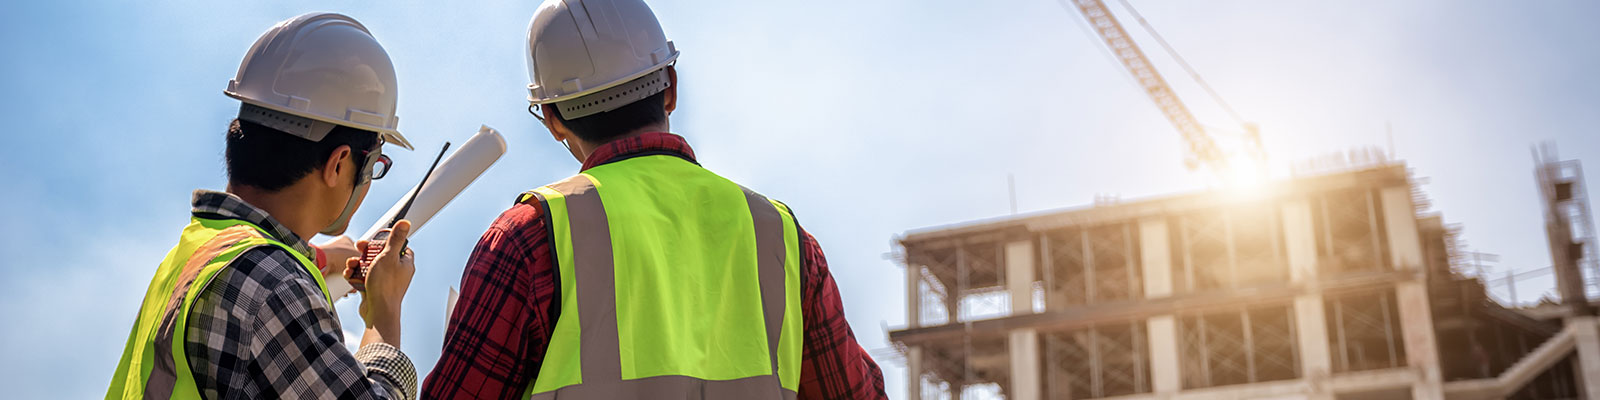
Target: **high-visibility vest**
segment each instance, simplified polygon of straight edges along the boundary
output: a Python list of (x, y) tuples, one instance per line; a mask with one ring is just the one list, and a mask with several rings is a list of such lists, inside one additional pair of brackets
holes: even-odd
[(801, 362), (800, 266), (799, 231), (788, 209), (684, 159), (668, 155), (646, 155), (593, 167), (583, 173), (524, 194), (518, 201), (538, 201), (547, 214), (559, 277), (560, 311), (538, 375), (525, 389), (524, 399), (795, 399)]
[(274, 239), (259, 227), (245, 221), (230, 219), (209, 219), (195, 216), (183, 231), (179, 243), (170, 251), (152, 279), (118, 366), (106, 395), (106, 399), (201, 399), (185, 353), (185, 331), (190, 308), (216, 274), (241, 254), (252, 248), (276, 245), (289, 251), (312, 275), (327, 300), (332, 304), (320, 272), (312, 261), (290, 247)]

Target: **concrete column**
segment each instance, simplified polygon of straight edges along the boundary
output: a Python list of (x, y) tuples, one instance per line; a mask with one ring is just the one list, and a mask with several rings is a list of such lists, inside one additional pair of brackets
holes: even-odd
[[(1009, 399), (1022, 400), (1034, 400), (1041, 399), (1040, 351), (1037, 334), (1034, 329), (1023, 329), (1010, 332), (1009, 337), (1010, 363), (1011, 377)], [(1022, 240), (1007, 243), (1005, 247), (1005, 258), (1006, 268), (1005, 279), (1011, 305), (1011, 315), (1033, 314), (1033, 292), (1035, 253), (1032, 241)]]
[(1172, 257), (1170, 251), (1168, 227), (1165, 219), (1157, 218), (1147, 218), (1139, 222), (1140, 248), (1142, 263), (1141, 267), (1143, 278), (1145, 297), (1151, 299), (1171, 296), (1173, 292), (1172, 271)]
[(1009, 336), (1011, 382), (1007, 399), (1026, 400), (1035, 400), (1042, 399), (1042, 384), (1039, 359), (1040, 351), (1037, 333), (1033, 328), (1010, 331)]
[(969, 288), (964, 287), (968, 271), (966, 267), (966, 254), (964, 248), (957, 244), (955, 262), (956, 275), (953, 282), (944, 282), (946, 295), (944, 301), (946, 306), (947, 318), (947, 324), (953, 324), (961, 322), (959, 313), (961, 304), (961, 299), (965, 295), (964, 291)]
[(1413, 207), (1409, 187), (1399, 186), (1382, 189), (1380, 197), (1382, 204), (1384, 224), (1389, 241), (1391, 264), (1397, 270), (1425, 270), (1424, 258)]
[(1318, 276), (1317, 265), (1318, 258), (1315, 228), (1313, 222), (1313, 216), (1309, 201), (1302, 199), (1285, 202), (1282, 208), (1282, 219), (1285, 244), (1290, 271), (1290, 278), (1292, 282), (1314, 286)]
[(1331, 376), (1333, 370), (1328, 331), (1326, 322), (1324, 300), (1320, 294), (1296, 296), (1293, 303), (1296, 327), (1297, 341), (1300, 352), (1300, 366), (1302, 379), (1309, 383), (1312, 399), (1332, 399), (1332, 394), (1326, 386), (1327, 379)]
[(922, 350), (920, 346), (909, 346), (906, 358), (906, 369), (908, 377), (907, 388), (907, 398), (910, 400), (919, 400), (923, 398), (921, 393), (922, 387)]
[(1005, 246), (1005, 272), (1004, 277), (1011, 304), (1011, 315), (1030, 314), (1034, 312), (1033, 305), (1034, 289), (1033, 289), (1036, 253), (1033, 242), (1028, 240), (1008, 242)]
[[(1175, 317), (1169, 314), (1148, 318), (1146, 322), (1147, 338), (1150, 357), (1151, 388), (1153, 393), (1160, 395), (1172, 395), (1182, 390), (1177, 329)], [(1169, 228), (1164, 218), (1148, 218), (1139, 221), (1140, 247), (1145, 298), (1150, 299), (1168, 297), (1173, 294), (1172, 270), (1172, 256), (1168, 242)]]
[(1301, 377), (1310, 383), (1311, 392), (1307, 398), (1327, 399), (1333, 396), (1323, 384), (1333, 371), (1330, 352), (1324, 302), (1318, 279), (1316, 237), (1311, 208), (1309, 201), (1301, 199), (1286, 202), (1282, 207), (1282, 220), (1287, 259), (1289, 264), (1291, 282), (1306, 288), (1306, 292), (1294, 298), (1293, 308), (1300, 359)]
[[(1420, 373), (1420, 381), (1413, 386), (1413, 398), (1418, 400), (1443, 399), (1442, 376), (1426, 278), (1404, 281), (1396, 284), (1396, 295), (1408, 365)], [(1379, 195), (1383, 212), (1382, 216), (1387, 235), (1391, 265), (1397, 270), (1408, 271), (1425, 271), (1423, 252), (1415, 218), (1409, 186), (1396, 186), (1382, 189)]]
[(913, 263), (908, 260), (906, 268), (906, 284), (905, 291), (906, 295), (907, 325), (907, 329), (921, 327), (921, 320), (920, 322), (922, 300), (920, 290), (920, 282), (922, 279), (922, 265)]
[(1577, 384), (1581, 389), (1580, 398), (1590, 400), (1600, 400), (1600, 325), (1596, 325), (1600, 318), (1589, 316), (1568, 318), (1567, 323), (1576, 327), (1576, 347), (1577, 355), (1576, 376), (1578, 380)]
[(1147, 322), (1147, 336), (1149, 341), (1148, 348), (1150, 352), (1151, 390), (1158, 395), (1172, 395), (1182, 390), (1177, 331), (1175, 317), (1171, 315), (1163, 315), (1149, 318)]
[(1432, 400), (1443, 399), (1442, 372), (1439, 363), (1437, 344), (1426, 283), (1422, 280), (1412, 280), (1396, 283), (1396, 295), (1406, 356), (1408, 365), (1419, 373), (1420, 380), (1413, 386), (1413, 400)]

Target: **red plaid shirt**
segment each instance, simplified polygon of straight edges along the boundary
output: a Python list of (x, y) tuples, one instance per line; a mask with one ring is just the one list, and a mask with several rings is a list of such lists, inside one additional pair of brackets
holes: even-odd
[[(423, 384), (423, 398), (477, 398), (510, 399), (519, 397), (539, 371), (558, 316), (558, 285), (555, 261), (551, 259), (549, 233), (538, 207), (521, 202), (502, 214), (480, 239), (465, 268), (459, 300), (450, 318), (440, 359)], [(841, 298), (816, 239), (802, 229), (802, 315), (804, 319), (804, 344), (799, 399), (886, 399), (881, 370), (856, 341), (845, 317)], [(693, 151), (682, 137), (668, 133), (650, 133), (609, 143), (596, 149), (583, 165), (583, 169), (643, 154), (668, 154), (694, 161)]]

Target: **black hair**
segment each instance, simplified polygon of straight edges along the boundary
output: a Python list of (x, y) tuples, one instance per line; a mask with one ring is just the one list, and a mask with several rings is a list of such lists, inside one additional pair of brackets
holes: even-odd
[[(352, 158), (357, 166), (364, 166), (366, 161), (362, 151), (374, 148), (379, 145), (379, 137), (375, 132), (337, 125), (318, 143), (255, 123), (234, 119), (230, 124), (226, 135), (225, 162), (230, 184), (248, 186), (268, 191), (282, 190), (321, 167), (339, 146), (346, 145), (352, 149)], [(362, 178), (358, 171), (356, 183)]]
[(605, 144), (640, 128), (666, 121), (667, 117), (665, 109), (665, 90), (616, 109), (569, 120), (560, 116), (560, 112), (553, 113), (558, 121), (584, 141), (596, 144)]

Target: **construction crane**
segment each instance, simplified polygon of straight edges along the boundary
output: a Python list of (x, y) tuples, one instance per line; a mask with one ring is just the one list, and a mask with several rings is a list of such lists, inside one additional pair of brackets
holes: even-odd
[[(1131, 38), (1101, 0), (1064, 0), (1070, 2), (1088, 22), (1090, 27), (1106, 44), (1113, 54), (1130, 73), (1173, 126), (1181, 133), (1186, 145), (1185, 165), (1192, 171), (1204, 167), (1217, 176), (1225, 178), (1237, 176), (1230, 161), (1230, 155), (1219, 147), (1216, 142), (1175, 93), (1164, 78), (1154, 67), (1144, 53)], [(1266, 157), (1256, 125), (1243, 122), (1238, 116), (1176, 53), (1125, 1), (1123, 3), (1145, 27), (1218, 102), (1243, 127), (1246, 151), (1258, 168), (1264, 166)]]

